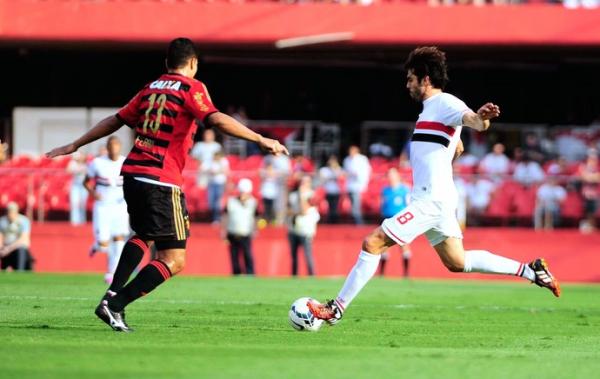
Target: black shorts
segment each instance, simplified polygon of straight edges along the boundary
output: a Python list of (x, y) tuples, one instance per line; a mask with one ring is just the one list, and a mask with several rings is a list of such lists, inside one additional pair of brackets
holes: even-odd
[(186, 206), (185, 197), (179, 188), (175, 188), (148, 183), (137, 180), (132, 177), (125, 177), (123, 189), (129, 215), (131, 228), (143, 239), (158, 241), (186, 241), (189, 236), (189, 216)]

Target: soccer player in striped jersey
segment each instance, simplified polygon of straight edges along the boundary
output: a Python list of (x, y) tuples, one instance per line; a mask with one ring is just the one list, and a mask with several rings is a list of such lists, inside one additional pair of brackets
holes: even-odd
[(458, 198), (452, 175), (452, 163), (462, 149), (460, 134), (462, 125), (483, 132), (489, 128), (491, 119), (499, 116), (500, 110), (496, 104), (487, 103), (474, 112), (456, 97), (443, 91), (448, 80), (445, 54), (436, 47), (420, 47), (411, 52), (405, 65), (407, 72), (407, 87), (412, 98), (423, 103), (423, 110), (418, 119), (411, 141), (410, 158), (413, 174), (413, 187), (411, 195), (412, 202), (397, 214), (387, 219), (365, 238), (357, 261), (336, 298), (324, 304), (312, 303), (308, 304), (315, 317), (326, 320), (332, 325), (341, 319), (344, 311), (376, 271), (382, 253), (395, 244), (403, 246), (408, 244), (421, 234), (425, 235), (445, 266), (452, 272), (477, 272), (519, 276), (551, 291), (556, 297), (560, 296), (559, 283), (552, 275), (543, 259), (537, 259), (527, 264), (503, 257), (484, 250), (463, 250), (462, 233), (456, 218), (456, 210)]
[[(187, 38), (177, 38), (169, 44), (166, 60), (167, 73), (148, 84), (124, 107), (116, 114), (103, 120), (74, 142), (52, 150), (46, 156), (53, 157), (72, 153), (82, 146), (115, 132), (125, 124), (135, 130), (136, 136), (133, 148), (123, 163), (121, 173), (124, 178), (123, 189), (131, 226), (135, 234), (125, 245), (111, 284), (94, 313), (115, 331), (131, 331), (125, 320), (124, 310), (127, 305), (150, 292), (165, 281), (182, 270), (185, 264), (186, 242), (189, 235), (189, 219), (181, 186), (183, 182), (182, 173), (196, 130), (196, 119), (229, 135), (257, 143), (263, 151), (273, 154), (288, 154), (287, 148), (275, 140), (270, 139), (252, 131), (231, 117), (218, 111), (212, 102), (206, 87), (202, 82), (194, 79), (198, 66), (198, 56), (194, 44)], [(137, 276), (127, 283), (129, 277), (148, 251), (152, 243), (158, 249), (157, 258), (141, 269)]]

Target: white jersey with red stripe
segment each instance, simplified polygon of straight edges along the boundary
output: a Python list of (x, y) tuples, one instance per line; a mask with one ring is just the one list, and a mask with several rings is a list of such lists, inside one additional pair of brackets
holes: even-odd
[(460, 136), (463, 115), (470, 110), (463, 101), (450, 94), (442, 92), (425, 100), (423, 110), (419, 116), (411, 141), (410, 150), (410, 158), (413, 174), (413, 185), (412, 198), (417, 199), (440, 201), (451, 206), (455, 206), (458, 198), (452, 175), (452, 161)]
[(117, 160), (114, 161), (107, 156), (96, 157), (89, 165), (87, 176), (96, 180), (96, 191), (99, 195), (100, 199), (95, 201), (99, 204), (110, 204), (123, 203), (124, 201), (123, 188), (123, 177), (120, 172), (125, 158), (124, 156), (119, 156)]

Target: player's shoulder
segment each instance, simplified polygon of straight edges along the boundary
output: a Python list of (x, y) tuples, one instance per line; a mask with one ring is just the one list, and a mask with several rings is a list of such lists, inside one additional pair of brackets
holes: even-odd
[(440, 99), (442, 102), (449, 103), (454, 103), (452, 104), (459, 103), (464, 103), (461, 99), (454, 95), (450, 93), (444, 92), (443, 91), (440, 95)]
[(182, 89), (187, 92), (195, 91), (206, 88), (205, 84), (200, 80), (193, 78), (182, 76), (177, 76), (177, 78), (181, 80), (182, 84)]

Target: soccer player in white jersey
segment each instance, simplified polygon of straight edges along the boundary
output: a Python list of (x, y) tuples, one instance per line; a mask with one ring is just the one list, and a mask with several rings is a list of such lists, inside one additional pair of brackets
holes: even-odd
[(105, 277), (105, 281), (110, 284), (125, 243), (125, 238), (130, 234), (128, 214), (123, 192), (123, 178), (120, 173), (125, 157), (120, 154), (121, 148), (121, 143), (117, 136), (110, 136), (107, 141), (107, 155), (97, 157), (90, 163), (84, 185), (94, 199), (93, 218), (93, 225), (95, 236), (95, 241), (90, 253), (91, 257), (98, 252), (106, 253), (108, 257), (107, 270)]
[(333, 324), (340, 320), (347, 307), (375, 273), (382, 253), (395, 244), (404, 245), (408, 244), (421, 234), (425, 235), (445, 266), (452, 272), (477, 272), (519, 276), (548, 289), (556, 296), (560, 296), (559, 282), (549, 273), (545, 260), (537, 259), (527, 264), (503, 257), (484, 250), (463, 250), (462, 233), (456, 218), (456, 210), (458, 198), (452, 175), (452, 163), (463, 149), (460, 140), (461, 127), (466, 126), (482, 132), (489, 128), (491, 119), (500, 115), (500, 109), (496, 104), (486, 103), (475, 113), (459, 99), (442, 91), (448, 79), (445, 54), (436, 47), (420, 47), (411, 52), (405, 65), (407, 72), (407, 87), (412, 98), (423, 103), (423, 110), (418, 119), (411, 142), (410, 157), (413, 174), (413, 186), (410, 204), (396, 215), (387, 219), (364, 239), (358, 259), (337, 297), (323, 304), (308, 302), (309, 307), (314, 316)]

